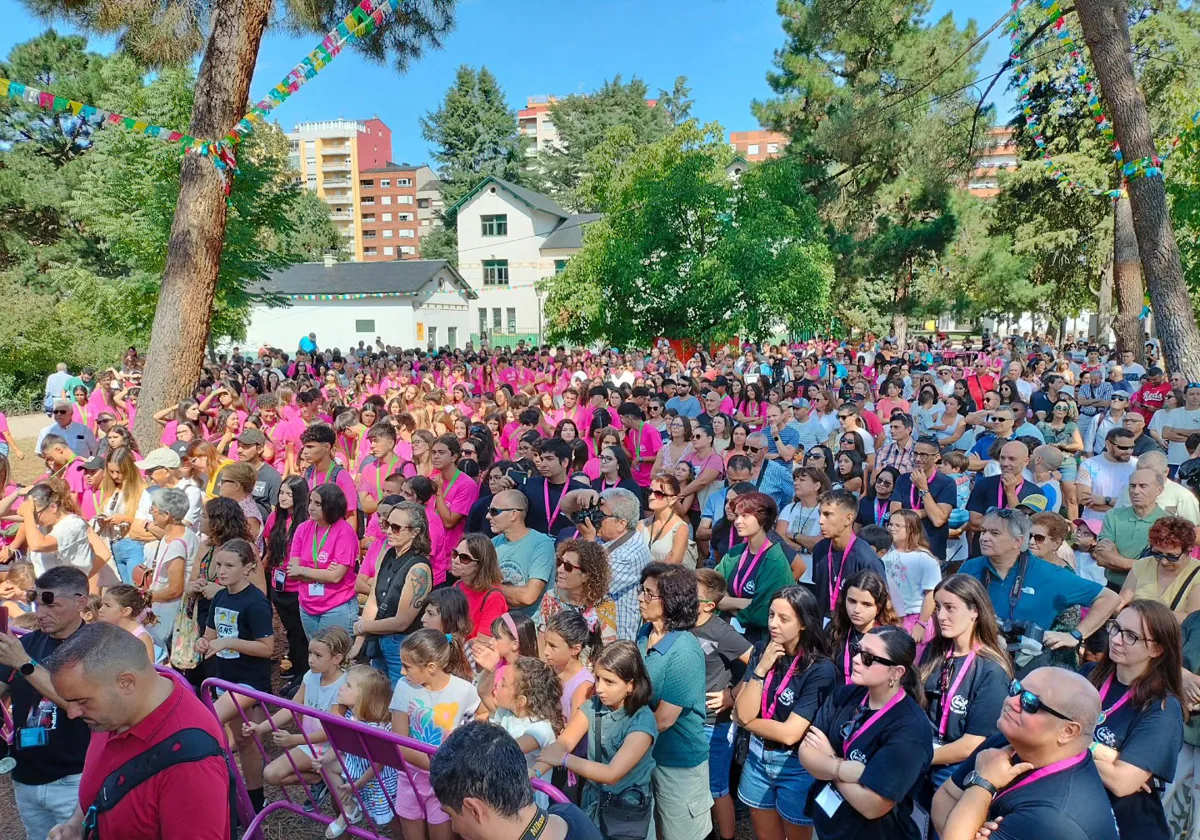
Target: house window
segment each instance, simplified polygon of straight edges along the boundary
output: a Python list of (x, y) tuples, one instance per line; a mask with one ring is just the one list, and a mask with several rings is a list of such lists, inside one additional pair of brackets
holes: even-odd
[(385, 256), (394, 256), (394, 248), (391, 246), (386, 246), (382, 249)]
[(501, 319), (502, 312), (500, 308), (496, 307), (492, 309), (493, 317), (493, 329), (499, 331), (502, 326), (502, 317)]
[(363, 188), (369, 189), (374, 187), (374, 179), (361, 179), (360, 182), (360, 187)]
[(429, 341), (429, 345), (433, 347), (437, 347), (437, 327), (432, 326), (428, 328)]
[(383, 232), (383, 238), (393, 238), (394, 233), (392, 229), (384, 229)]
[(364, 239), (375, 239), (377, 235), (373, 229), (368, 231), (364, 231), (363, 236)]
[(508, 307), (506, 311), (507, 315), (508, 332), (512, 334), (516, 332), (516, 308), (512, 307)]
[(483, 281), (485, 286), (508, 286), (509, 282), (509, 266), (507, 260), (485, 260), (483, 263)]
[(413, 205), (413, 195), (401, 195), (397, 197), (397, 204), (406, 205)]
[(411, 229), (399, 229), (398, 234), (399, 238), (415, 238), (415, 231)]
[(411, 178), (398, 178), (396, 182), (397, 187), (411, 187), (412, 183)]
[(499, 214), (497, 215), (485, 215), (481, 216), (481, 236), (507, 236), (507, 214)]
[(375, 201), (373, 197), (371, 198), (365, 198), (361, 200), (361, 205), (365, 207), (370, 207), (375, 205)]
[(400, 255), (415, 255), (415, 248), (411, 246), (400, 246)]
[(421, 220), (421, 226), (429, 226), (431, 221), (427, 218), (425, 218)]
[(374, 223), (376, 220), (375, 213), (369, 214), (364, 214), (361, 220), (365, 223)]
[(778, 143), (767, 143), (767, 154), (774, 154), (778, 152)]
[(484, 307), (478, 308), (479, 324), (478, 328), (480, 335), (485, 334), (487, 327), (487, 318), (488, 310)]
[(759, 154), (759, 144), (749, 144), (747, 148), (747, 154), (753, 156)]
[(392, 201), (390, 196), (383, 196), (381, 203), (384, 205), (391, 205)]
[(392, 222), (392, 213), (382, 213), (382, 222)]
[(310, 140), (305, 142), (305, 156), (308, 158), (315, 158), (315, 141)]
[(390, 188), (391, 184), (390, 179), (381, 179), (380, 184), (380, 188)]
[(417, 203), (417, 207), (420, 209), (429, 209), (430, 205), (430, 199), (424, 198), (418, 198)]
[(401, 222), (410, 222), (414, 219), (411, 213), (398, 213), (397, 216), (397, 220)]
[(555, 259), (554, 262), (555, 275), (561, 274), (565, 271), (568, 261), (565, 259)]
[(447, 327), (447, 337), (449, 348), (453, 350), (457, 349), (457, 327)]
[(368, 247), (364, 249), (364, 256), (375, 256), (377, 253), (377, 249), (374, 247)]
[(355, 325), (355, 329), (356, 333), (375, 333), (375, 320), (356, 320)]

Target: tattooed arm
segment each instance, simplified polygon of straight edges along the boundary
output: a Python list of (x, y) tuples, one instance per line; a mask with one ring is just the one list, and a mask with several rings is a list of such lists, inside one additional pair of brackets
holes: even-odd
[(432, 587), (431, 570), (428, 565), (422, 564), (413, 567), (407, 575), (395, 617), (387, 619), (362, 620), (362, 631), (378, 635), (404, 632), (414, 623), (421, 613)]

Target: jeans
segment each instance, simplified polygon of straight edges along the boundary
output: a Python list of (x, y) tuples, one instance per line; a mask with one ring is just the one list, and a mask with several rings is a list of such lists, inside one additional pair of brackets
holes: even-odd
[(112, 542), (113, 557), (119, 575), (122, 582), (128, 584), (132, 583), (132, 569), (144, 561), (144, 543), (128, 538), (124, 538)]
[[(353, 625), (359, 616), (357, 600), (352, 599), (323, 613), (315, 614), (310, 613), (301, 606), (300, 611), (300, 619), (306, 636), (310, 640), (322, 627), (333, 626), (340, 626), (353, 636)], [(302, 667), (306, 668), (307, 662)]]
[(372, 658), (371, 665), (387, 675), (394, 690), (402, 675), (401, 671), (402, 667), (400, 656), (400, 649), (407, 634), (391, 634), (376, 637), (381, 655)]
[(79, 786), (82, 775), (72, 775), (44, 785), (29, 785), (13, 782), (16, 803), (28, 840), (45, 840), (51, 829), (56, 825), (67, 823), (73, 815), (78, 804)]

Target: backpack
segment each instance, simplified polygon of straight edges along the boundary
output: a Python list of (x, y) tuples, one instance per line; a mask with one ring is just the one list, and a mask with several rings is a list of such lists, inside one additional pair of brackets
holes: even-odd
[(156, 744), (129, 760), (109, 774), (102, 785), (95, 801), (86, 811), (83, 824), (83, 840), (101, 840), (98, 825), (98, 816), (114, 808), (130, 791), (159, 773), (179, 764), (201, 761), (211, 757), (220, 757), (229, 768), (230, 786), (229, 799), (231, 824), (229, 837), (236, 838), (238, 826), (237, 784), (222, 745), (214, 736), (199, 728), (186, 728)]

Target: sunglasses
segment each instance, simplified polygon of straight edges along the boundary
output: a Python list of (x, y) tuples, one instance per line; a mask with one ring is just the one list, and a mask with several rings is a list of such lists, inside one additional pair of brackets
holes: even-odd
[(750, 454), (757, 454), (762, 451), (766, 447), (761, 447), (746, 445), (745, 450)]
[(839, 420), (845, 420), (850, 418), (851, 417), (855, 416), (856, 415), (848, 414), (839, 414), (838, 417)]
[(511, 512), (523, 509), (511, 508), (503, 508), (489, 507), (487, 511), (487, 515), (494, 518), (506, 512)]
[[(46, 606), (52, 605), (56, 603), (56, 594), (52, 591), (43, 591), (39, 593), (35, 590), (26, 590), (26, 601), (31, 604), (35, 604), (39, 603)], [(70, 593), (63, 596), (68, 598), (73, 597), (83, 597), (82, 593)]]
[(405, 530), (412, 530), (413, 526), (405, 524), (400, 524), (388, 522), (387, 527), (390, 532), (397, 534)]
[(1172, 564), (1178, 562), (1185, 557), (1185, 553), (1172, 554), (1164, 552), (1151, 552), (1148, 556), (1155, 558), (1157, 562), (1164, 564)]
[(1048, 535), (1044, 534), (1031, 534), (1030, 537), (1031, 542), (1039, 543), (1040, 544), (1048, 539)]
[(556, 562), (556, 566), (570, 573), (583, 570), (581, 565), (572, 563), (563, 559), (558, 559)]
[(1037, 714), (1040, 710), (1066, 721), (1072, 721), (1070, 717), (1046, 705), (1039, 696), (1023, 688), (1019, 680), (1013, 679), (1010, 684), (1008, 691), (1008, 697), (1019, 697), (1020, 709), (1027, 714)]
[(653, 498), (671, 498), (673, 495), (660, 490), (651, 489), (648, 494)]
[(462, 564), (469, 564), (477, 562), (475, 558), (468, 553), (456, 551), (452, 553), (452, 559), (457, 561)]
[(1114, 443), (1110, 445), (1112, 445), (1114, 449), (1124, 452), (1129, 452), (1134, 449), (1134, 445), (1121, 446)]
[(54, 409), (53, 414), (58, 415), (69, 414), (72, 413), (68, 410), (55, 410)]
[(872, 667), (874, 664), (879, 663), (889, 666), (898, 666), (894, 661), (871, 653), (863, 649), (860, 644), (853, 643), (848, 647), (852, 658), (856, 657), (860, 658), (864, 667)]

